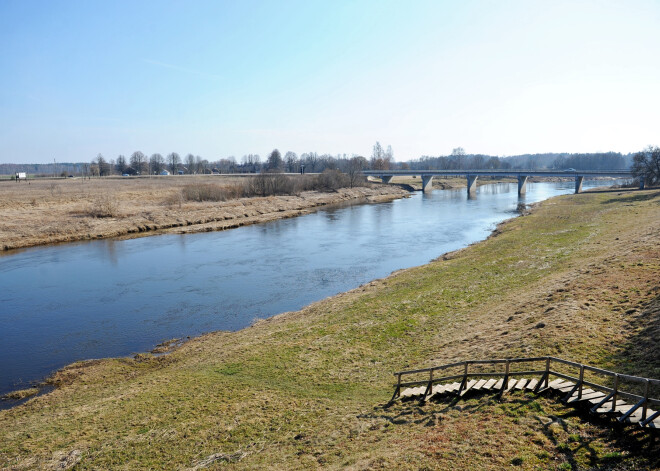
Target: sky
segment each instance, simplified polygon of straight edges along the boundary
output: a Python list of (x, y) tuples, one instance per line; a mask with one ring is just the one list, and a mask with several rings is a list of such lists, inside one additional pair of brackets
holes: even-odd
[(375, 142), (392, 146), (397, 161), (448, 154), (457, 146), (469, 153), (500, 155), (551, 152), (634, 152), (660, 143), (660, 1), (517, 0), (396, 1), (384, 0), (305, 0), (71, 1), (0, 0), (0, 163), (88, 162), (101, 152), (108, 160), (139, 150), (147, 154), (192, 153), (209, 160), (255, 153), (265, 157), (272, 150), (370, 156)]

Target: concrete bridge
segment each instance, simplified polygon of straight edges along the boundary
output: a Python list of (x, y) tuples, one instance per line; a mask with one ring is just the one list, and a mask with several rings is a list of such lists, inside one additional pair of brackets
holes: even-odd
[[(526, 185), (528, 177), (567, 177), (575, 179), (575, 193), (579, 193), (582, 189), (582, 184), (585, 177), (634, 178), (629, 170), (607, 170), (595, 171), (573, 170), (518, 170), (376, 170), (364, 171), (363, 175), (381, 178), (384, 183), (389, 183), (394, 176), (421, 176), (423, 192), (432, 189), (432, 180), (434, 176), (466, 176), (468, 193), (474, 193), (476, 189), (478, 176), (515, 177), (518, 181), (518, 195), (526, 193)], [(640, 189), (644, 189), (644, 180), (640, 177)]]

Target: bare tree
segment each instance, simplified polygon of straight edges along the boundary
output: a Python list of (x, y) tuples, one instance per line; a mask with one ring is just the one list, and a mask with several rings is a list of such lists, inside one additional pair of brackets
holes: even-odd
[(204, 173), (205, 167), (202, 162), (203, 162), (201, 157), (199, 155), (195, 157), (195, 172), (198, 173)]
[(283, 167), (283, 160), (280, 152), (278, 149), (274, 149), (269, 155), (266, 166), (269, 171), (274, 172), (281, 172)]
[(286, 170), (291, 173), (298, 172), (299, 168), (298, 157), (296, 153), (289, 150), (285, 155), (284, 160), (285, 160)]
[(457, 169), (463, 169), (466, 165), (466, 155), (465, 151), (462, 147), (458, 147), (453, 149), (451, 155), (451, 161), (453, 162), (453, 166)]
[(386, 153), (383, 149), (379, 142), (377, 141), (373, 148), (371, 160), (371, 168), (375, 170), (384, 170), (389, 169), (391, 164), (392, 158), (392, 151), (391, 146), (388, 146), (388, 152)]
[(242, 159), (243, 165), (248, 172), (256, 172), (261, 170), (261, 165), (260, 156), (257, 154), (249, 154), (243, 156)]
[(127, 166), (127, 164), (126, 159), (124, 155), (118, 155), (115, 167), (117, 172), (121, 175), (125, 173)]
[(350, 159), (347, 169), (347, 173), (349, 184), (351, 188), (358, 185), (360, 182), (364, 181), (364, 176), (362, 175), (362, 171), (367, 168), (368, 164), (367, 160), (363, 157), (359, 156), (356, 156)]
[(145, 169), (146, 165), (146, 156), (140, 151), (136, 151), (131, 155), (130, 160), (131, 167), (139, 174), (143, 173)]
[(190, 153), (186, 155), (185, 162), (184, 166), (185, 165), (189, 174), (195, 173), (195, 157), (194, 155)]
[(95, 160), (97, 167), (98, 176), (106, 176), (110, 174), (110, 167), (106, 160), (105, 159), (102, 154), (98, 153), (97, 158)]
[(165, 162), (163, 156), (159, 153), (153, 153), (150, 158), (150, 168), (152, 173), (156, 174), (160, 174), (162, 170), (163, 170), (165, 166)]
[(168, 154), (167, 159), (168, 164), (172, 173), (175, 174), (177, 171), (181, 161), (180, 158), (179, 154), (175, 152), (171, 152), (173, 153)]
[(646, 185), (655, 185), (660, 184), (660, 147), (656, 146), (650, 146), (634, 155), (631, 170), (634, 176), (639, 179), (643, 178)]
[(490, 157), (486, 163), (486, 168), (491, 169), (499, 169), (501, 165), (501, 162), (499, 158), (495, 157)]

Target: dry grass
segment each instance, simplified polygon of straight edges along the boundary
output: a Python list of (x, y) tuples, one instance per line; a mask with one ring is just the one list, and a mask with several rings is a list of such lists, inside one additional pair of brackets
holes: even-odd
[(320, 206), (360, 198), (385, 199), (405, 196), (406, 192), (395, 186), (378, 185), (368, 188), (345, 189), (334, 193), (304, 192), (298, 196), (279, 196), (263, 198), (235, 198), (238, 188), (243, 188), (246, 178), (226, 176), (192, 176), (186, 177), (132, 178), (45, 180), (16, 183), (8, 181), (0, 183), (0, 251), (43, 244), (111, 237), (133, 237), (162, 232), (187, 232), (219, 230), (286, 217), (296, 216)]
[(3, 396), (3, 398), (14, 400), (19, 400), (27, 398), (35, 395), (39, 393), (39, 388), (28, 388), (25, 389), (14, 391)]
[(629, 191), (562, 196), (543, 203), (530, 214), (502, 224), (497, 236), (423, 266), (403, 271), (295, 312), (256, 322), (252, 327), (233, 333), (215, 332), (187, 342), (168, 355), (106, 360), (74, 365), (56, 375), (61, 387), (12, 410), (0, 411), (0, 465), (12, 469), (49, 469), (75, 453), (78, 469), (192, 469), (204, 465), (226, 469), (504, 469), (653, 469), (660, 466), (659, 444), (633, 428), (621, 429), (579, 414), (548, 399), (517, 392), (501, 403), (489, 397), (476, 397), (460, 403), (385, 405), (392, 393), (393, 371), (462, 359), (550, 354), (643, 376), (660, 377), (657, 337), (660, 321), (660, 190), (640, 192)]

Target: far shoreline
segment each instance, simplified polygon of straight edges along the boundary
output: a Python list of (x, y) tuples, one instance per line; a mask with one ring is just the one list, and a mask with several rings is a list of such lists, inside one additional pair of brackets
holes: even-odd
[[(13, 254), (19, 249), (101, 239), (127, 239), (164, 234), (183, 234), (226, 230), (244, 226), (304, 215), (325, 207), (346, 203), (372, 203), (385, 202), (408, 196), (411, 189), (405, 185), (387, 185), (371, 183), (364, 187), (342, 188), (330, 192), (308, 191), (297, 195), (242, 198), (218, 202), (183, 202), (177, 199), (182, 186), (190, 181), (109, 180), (65, 181), (60, 182), (44, 181), (34, 182), (29, 186), (0, 185), (0, 218), (3, 222), (0, 226), (0, 256)], [(94, 205), (105, 204), (109, 199), (115, 208), (116, 216), (101, 218), (88, 215)]]

